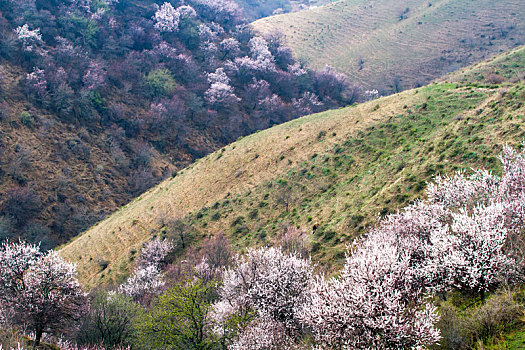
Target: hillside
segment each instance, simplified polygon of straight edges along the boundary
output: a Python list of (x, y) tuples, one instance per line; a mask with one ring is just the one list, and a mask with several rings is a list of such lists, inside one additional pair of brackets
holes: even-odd
[(417, 0), (400, 1), (390, 0), (342, 0), (318, 8), (261, 19), (253, 23), (255, 28), (264, 33), (279, 31), (283, 33), (287, 43), (298, 58), (308, 63), (311, 67), (322, 68), (327, 64), (348, 75), (351, 81), (360, 84), (365, 90), (378, 89), (383, 95), (423, 85), (445, 74), (525, 43), (525, 8), (520, 0), (493, 1), (489, 0), (441, 0), (425, 2)]
[(349, 83), (331, 73), (306, 70), (292, 58), (290, 49), (282, 46), (277, 37), (262, 37), (254, 34), (238, 5), (230, 0), (157, 2), (152, 0), (117, 1), (107, 0), (81, 2), (73, 1), (30, 0), (0, 2), (0, 240), (24, 238), (33, 242), (43, 241), (43, 248), (52, 248), (67, 241), (138, 195), (193, 161), (245, 135), (300, 116), (352, 103), (345, 97)]
[[(285, 225), (297, 225), (310, 235), (314, 257), (336, 269), (344, 257), (345, 246), (380, 215), (395, 211), (419, 195), (433, 175), (472, 167), (484, 167), (498, 171), (496, 156), (505, 142), (518, 147), (525, 134), (523, 125), (525, 89), (522, 73), (515, 75), (516, 67), (525, 67), (524, 47), (486, 63), (447, 77), (445, 81), (354, 106), (307, 116), (245, 137), (205, 157), (139, 197), (59, 250), (64, 257), (77, 262), (82, 282), (90, 286), (120, 282), (126, 275), (141, 244), (154, 235), (170, 234), (173, 229), (173, 220), (180, 220), (186, 245), (198, 242), (201, 237), (223, 231), (238, 249), (272, 241)], [(497, 84), (467, 80), (463, 77), (485, 76), (496, 71), (501, 77), (510, 76)]]

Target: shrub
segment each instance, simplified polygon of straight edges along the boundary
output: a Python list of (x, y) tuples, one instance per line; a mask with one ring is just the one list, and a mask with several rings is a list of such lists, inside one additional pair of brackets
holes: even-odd
[(25, 126), (29, 127), (33, 126), (33, 125), (35, 121), (34, 117), (28, 112), (26, 111), (24, 111), (20, 113), (19, 118), (20, 123), (21, 123)]
[(442, 337), (440, 344), (441, 348), (446, 349), (472, 349), (476, 343), (486, 344), (498, 337), (504, 332), (510, 330), (518, 324), (522, 322), (520, 319), (523, 315), (524, 307), (513, 299), (511, 291), (504, 290), (497, 293), (491, 297), (484, 303), (465, 308), (465, 304), (472, 304), (472, 299), (468, 298), (457, 307), (453, 305), (450, 301), (443, 302), (440, 307), (440, 319), (437, 325), (441, 331)]
[(223, 233), (218, 233), (204, 242), (203, 247), (201, 252), (203, 257), (212, 269), (219, 269), (229, 265), (233, 259), (233, 254), (232, 249), (227, 239)]
[(512, 327), (521, 322), (520, 318), (523, 316), (524, 306), (515, 302), (510, 291), (501, 291), (490, 298), (473, 313), (470, 320), (473, 336), (477, 340), (485, 342), (491, 338), (499, 335), (504, 331)]
[(282, 230), (281, 234), (275, 241), (276, 245), (280, 246), (283, 251), (289, 254), (296, 254), (302, 258), (306, 258), (309, 256), (310, 248), (310, 243), (307, 236), (306, 232), (303, 231), (294, 226), (287, 226)]
[(168, 69), (154, 69), (148, 73), (145, 79), (147, 85), (151, 96), (156, 97), (167, 97), (172, 93), (176, 86), (176, 82), (171, 73)]
[(37, 192), (31, 189), (24, 187), (16, 186), (7, 191), (6, 198), (3, 204), (3, 212), (8, 215), (14, 218), (19, 225), (21, 225), (26, 222), (29, 218), (33, 217), (40, 213), (42, 205), (40, 197)]
[(493, 73), (489, 74), (488, 73), (485, 77), (485, 81), (490, 84), (498, 84), (498, 85), (504, 82), (505, 80), (505, 78), (497, 74)]
[(449, 303), (443, 303), (440, 308), (440, 319), (436, 326), (440, 329), (442, 337), (440, 344), (441, 348), (448, 350), (452, 350), (471, 349), (471, 335), (469, 331), (469, 324), (467, 320), (458, 315), (458, 311), (454, 306)]
[(77, 342), (82, 345), (94, 345), (99, 344), (110, 347), (122, 346), (130, 343), (133, 331), (132, 326), (133, 322), (139, 311), (138, 306), (129, 297), (117, 294), (109, 294), (103, 291), (99, 291), (94, 293), (91, 297), (91, 306), (89, 312), (84, 319), (80, 327), (77, 337)]
[(164, 294), (158, 297), (152, 309), (141, 314), (135, 324), (135, 344), (138, 349), (161, 349), (172, 348), (194, 350), (205, 350), (215, 348), (218, 344), (217, 340), (212, 331), (212, 324), (209, 317), (212, 299), (215, 292), (216, 282), (211, 280), (207, 282), (197, 278), (191, 278), (187, 280), (178, 282)]

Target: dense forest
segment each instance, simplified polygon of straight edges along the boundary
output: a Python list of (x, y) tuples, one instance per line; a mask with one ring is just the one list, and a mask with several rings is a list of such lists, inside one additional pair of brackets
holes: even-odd
[(252, 31), (241, 8), (230, 0), (155, 1), (151, 0), (94, 0), (68, 1), (46, 0), (0, 0), (0, 176), (0, 239), (21, 236), (33, 241), (44, 241), (45, 248), (62, 243), (167, 176), (176, 176), (176, 170), (196, 159), (242, 136), (303, 115), (352, 103), (359, 98), (358, 88), (350, 85), (345, 76), (328, 67), (319, 72), (310, 71), (294, 60), (291, 50), (283, 45), (278, 34), (259, 36)]

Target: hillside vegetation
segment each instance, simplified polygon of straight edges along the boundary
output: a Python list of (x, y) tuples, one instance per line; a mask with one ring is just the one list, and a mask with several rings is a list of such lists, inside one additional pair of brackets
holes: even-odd
[(378, 89), (383, 95), (423, 85), (438, 77), (524, 43), (525, 9), (521, 0), (492, 1), (488, 0), (446, 0), (426, 1), (410, 0), (406, 1), (384, 0), (342, 0), (313, 9), (261, 19), (253, 23), (256, 29), (264, 33), (281, 31), (297, 57), (315, 68), (321, 68), (328, 64), (345, 73), (355, 82), (367, 89)]
[[(155, 235), (171, 234), (178, 226), (183, 242), (178, 242), (179, 246), (197, 245), (201, 237), (223, 231), (239, 250), (249, 246), (271, 243), (286, 225), (296, 225), (309, 234), (314, 258), (336, 269), (342, 264), (346, 245), (380, 215), (395, 211), (421, 194), (428, 180), (438, 173), (448, 174), (457, 169), (469, 170), (471, 166), (484, 167), (498, 171), (497, 155), (505, 143), (518, 147), (525, 136), (524, 120), (525, 116), (523, 72), (525, 65), (525, 47), (446, 78), (445, 81), (354, 106), (311, 115), (250, 135), (205, 157), (139, 197), (59, 250), (64, 257), (77, 262), (82, 282), (90, 286), (120, 282), (129, 272), (140, 245)], [(477, 76), (492, 78), (499, 76), (500, 82), (475, 81)]]
[(136, 196), (168, 177), (174, 171), (246, 134), (304, 115), (352, 103), (347, 98), (348, 83), (343, 76), (332, 71), (314, 72), (303, 67), (293, 59), (290, 49), (281, 45), (278, 37), (263, 37), (254, 34), (237, 3), (229, 0), (207, 0), (159, 2), (151, 0), (122, 1), (102, 0), (98, 1), (1, 0), (0, 9), (0, 240), (22, 238), (35, 242), (42, 241), (45, 248), (52, 248), (67, 241)]

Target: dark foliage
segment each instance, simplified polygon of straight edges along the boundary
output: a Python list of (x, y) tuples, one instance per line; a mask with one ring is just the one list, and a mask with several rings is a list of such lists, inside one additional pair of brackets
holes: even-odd
[[(201, 0), (161, 2), (150, 0), (137, 1), (93, 0), (83, 1), (23, 0), (0, 0), (0, 54), (3, 59), (22, 70), (25, 77), (19, 83), (34, 110), (45, 110), (59, 122), (82, 130), (78, 138), (63, 139), (59, 153), (64, 161), (73, 158), (86, 163), (91, 162), (94, 137), (106, 139), (106, 145), (96, 144), (110, 156), (126, 180), (127, 188), (119, 188), (119, 202), (125, 202), (158, 182), (172, 171), (155, 168), (155, 159), (163, 157), (180, 166), (244, 135), (310, 113), (347, 104), (351, 101), (349, 85), (345, 77), (330, 69), (317, 73), (307, 70), (293, 59), (290, 49), (283, 46), (279, 35), (258, 38), (250, 29), (239, 5), (229, 0)], [(54, 205), (41, 194), (42, 200), (37, 200), (38, 193), (33, 193), (28, 203), (15, 204), (22, 190), (7, 196), (2, 212), (15, 220), (17, 233), (31, 217), (37, 219), (40, 211), (46, 211), (51, 219), (41, 223), (50, 228), (62, 242), (92, 223), (98, 216), (78, 198), (85, 198), (83, 193), (73, 199), (74, 184), (58, 189)], [(15, 182), (25, 188), (34, 184), (27, 175), (31, 170), (32, 155), (22, 149), (4, 167)], [(36, 113), (23, 112), (18, 118), (19, 124), (35, 132), (48, 132), (52, 125), (49, 119), (42, 120)], [(94, 164), (95, 174), (103, 174), (106, 170), (103, 164)], [(116, 189), (108, 188), (108, 195), (116, 194)], [(263, 2), (249, 6), (267, 7)], [(0, 82), (3, 90), (5, 78), (3, 73)], [(46, 237), (42, 232), (31, 236)], [(53, 205), (51, 212), (45, 210)]]

